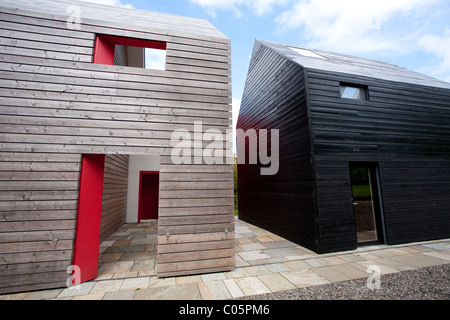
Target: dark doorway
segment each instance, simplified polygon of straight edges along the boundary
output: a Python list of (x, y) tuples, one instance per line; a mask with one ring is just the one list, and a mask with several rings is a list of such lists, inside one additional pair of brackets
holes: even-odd
[(350, 170), (353, 206), (357, 239), (358, 244), (380, 243), (384, 243), (384, 236), (382, 218), (382, 210), (378, 174), (378, 168), (376, 164), (350, 163)]
[(138, 221), (140, 222), (141, 219), (158, 219), (158, 210), (159, 188), (159, 172), (149, 172), (141, 171), (140, 174), (139, 200), (139, 204)]

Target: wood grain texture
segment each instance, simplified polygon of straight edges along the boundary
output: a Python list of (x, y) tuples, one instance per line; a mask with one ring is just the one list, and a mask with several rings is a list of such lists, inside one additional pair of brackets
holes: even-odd
[[(450, 84), (385, 63), (320, 51), (315, 51), (327, 59), (310, 58), (300, 55), (285, 45), (257, 40), (251, 62), (239, 118), (238, 127), (247, 128), (267, 127), (280, 129), (280, 149), (289, 150), (280, 154), (280, 172), (274, 177), (259, 177), (259, 166), (239, 165), (239, 211), (242, 218), (273, 230), (318, 252), (332, 252), (356, 249), (357, 243), (349, 167), (350, 163), (369, 163), (378, 166), (385, 231), (387, 244), (394, 244), (445, 238), (449, 238), (450, 180)], [(365, 86), (368, 91), (368, 101), (345, 99), (340, 96), (340, 83), (347, 83)], [(302, 75), (303, 90), (297, 92), (293, 89), (299, 80), (289, 74), (289, 70), (296, 70), (298, 76)], [(286, 109), (288, 99), (303, 101), (296, 108)], [(294, 202), (291, 197), (300, 195), (299, 201)], [(291, 122), (297, 131), (288, 127)], [(287, 64), (291, 67), (287, 70), (282, 67)], [(284, 175), (285, 170), (293, 170), (288, 174)], [(287, 147), (288, 140), (293, 147)]]
[[(231, 165), (172, 165), (170, 140), (172, 132), (177, 129), (194, 130), (194, 122), (202, 121), (203, 130), (216, 129), (224, 133), (231, 128), (231, 66), (230, 40), (207, 21), (163, 14), (83, 3), (80, 29), (68, 29), (66, 7), (79, 4), (73, 1), (4, 1), (0, 4), (0, 251), (0, 293), (65, 286), (67, 275), (64, 270), (71, 264), (73, 240), (76, 223), (80, 161), (82, 154), (106, 154), (102, 213), (101, 240), (123, 223), (126, 197), (127, 159), (129, 155), (159, 155), (161, 160), (160, 209), (161, 234), (170, 233), (172, 237), (195, 235), (201, 239), (181, 240), (157, 254), (161, 257), (160, 276), (179, 275), (234, 269), (233, 218), (233, 181)], [(93, 64), (94, 41), (97, 34), (167, 42), (166, 71)], [(231, 149), (231, 140), (223, 144), (223, 152)], [(203, 242), (203, 235), (212, 235), (215, 240)], [(191, 260), (186, 260), (185, 252), (190, 252)]]
[(127, 196), (128, 174), (128, 155), (107, 155), (105, 158), (105, 168), (103, 184), (102, 211), (101, 215), (100, 236), (100, 243), (124, 224), (126, 219)]
[(306, 84), (303, 69), (272, 50), (256, 42), (253, 52), (241, 106), (237, 127), (246, 131), (250, 129), (280, 129), (279, 146), (279, 172), (272, 176), (264, 176), (260, 174), (261, 164), (252, 165), (248, 164), (249, 142), (245, 142), (246, 164), (238, 164), (239, 217), (245, 221), (255, 224), (311, 249), (316, 250), (315, 208), (313, 201), (314, 189), (308, 116), (306, 101)]

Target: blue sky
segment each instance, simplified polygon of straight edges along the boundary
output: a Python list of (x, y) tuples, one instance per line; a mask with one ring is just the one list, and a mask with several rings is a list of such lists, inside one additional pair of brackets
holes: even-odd
[(273, 0), (91, 0), (87, 0), (92, 2), (131, 7), (138, 9), (206, 19), (232, 40), (232, 73), (234, 112), (235, 118), (244, 88), (247, 71), (255, 38), (313, 49), (320, 49), (374, 59), (391, 63), (450, 82), (450, 0)]

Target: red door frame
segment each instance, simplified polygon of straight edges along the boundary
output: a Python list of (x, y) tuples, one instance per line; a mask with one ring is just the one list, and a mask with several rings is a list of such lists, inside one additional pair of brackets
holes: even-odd
[[(139, 189), (138, 210), (138, 223), (142, 222), (141, 221), (141, 203), (142, 199), (141, 199), (142, 181), (142, 176), (145, 174), (151, 174), (158, 175), (158, 186), (159, 184), (159, 176), (160, 172), (158, 171), (140, 171), (139, 174)], [(159, 191), (158, 193), (158, 202), (159, 200)]]
[[(73, 265), (78, 266), (80, 271), (80, 283), (88, 281), (96, 278), (98, 274), (98, 263), (102, 201), (105, 155), (91, 154), (83, 155), (82, 162), (79, 189), (78, 209), (77, 222), (74, 245)], [(79, 283), (71, 283), (75, 285)]]

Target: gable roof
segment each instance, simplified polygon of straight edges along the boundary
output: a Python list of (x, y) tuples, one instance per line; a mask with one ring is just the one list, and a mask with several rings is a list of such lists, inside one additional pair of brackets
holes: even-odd
[(314, 50), (272, 42), (258, 40), (256, 41), (274, 50), (285, 57), (307, 69), (315, 69), (340, 73), (369, 77), (391, 81), (421, 85), (441, 88), (450, 89), (450, 83), (445, 82), (392, 64), (358, 57), (318, 50)]
[(137, 27), (141, 30), (151, 32), (155, 29), (160, 32), (204, 36), (201, 38), (210, 38), (229, 39), (206, 20), (153, 12), (116, 6), (95, 4), (91, 2), (72, 0), (1, 0), (0, 7), (9, 8), (15, 10), (26, 10), (58, 16), (71, 16), (67, 9), (71, 6), (79, 6), (81, 15), (81, 21), (89, 23), (89, 20), (102, 21), (108, 22), (110, 25), (117, 24), (121, 27)]

